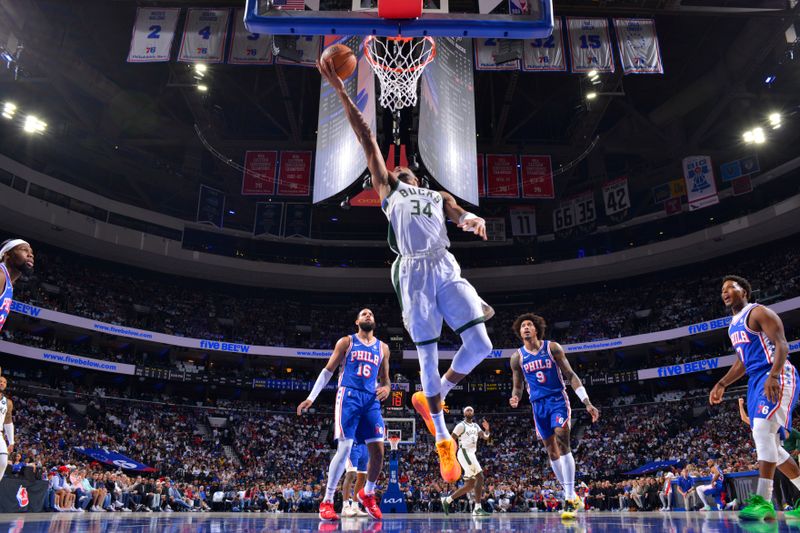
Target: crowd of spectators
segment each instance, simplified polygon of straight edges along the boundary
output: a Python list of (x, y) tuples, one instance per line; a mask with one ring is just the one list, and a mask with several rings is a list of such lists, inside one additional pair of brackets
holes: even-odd
[[(342, 333), (351, 330), (357, 306), (369, 306), (375, 311), (379, 332), (402, 331), (401, 309), (392, 295), (370, 296), (354, 303), (352, 295), (327, 295), (324, 301), (315, 295), (299, 292), (288, 293), (199, 282), (125, 267), (42, 246), (37, 248), (36, 273), (15, 288), (15, 299), (47, 308), (111, 323), (183, 336), (244, 342), (259, 345), (329, 348)], [(486, 294), (486, 299), (495, 307), (497, 314), (488, 324), (495, 347), (511, 347), (519, 343), (509, 326), (518, 314), (533, 310), (547, 318), (553, 338), (563, 343), (592, 341), (661, 330), (723, 316), (724, 310), (719, 298), (720, 278), (731, 270), (752, 280), (758, 298), (768, 302), (800, 295), (800, 248), (796, 242), (786, 241), (755, 253), (737, 255), (735, 268), (727, 257), (705, 262), (702, 269), (678, 269), (600, 285), (535, 291), (523, 294)], [(446, 328), (440, 345), (445, 348), (459, 346), (460, 340)]]

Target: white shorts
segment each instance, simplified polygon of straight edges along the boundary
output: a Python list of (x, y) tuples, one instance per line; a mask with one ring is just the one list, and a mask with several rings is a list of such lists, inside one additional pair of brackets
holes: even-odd
[(463, 470), (463, 479), (466, 481), (471, 479), (483, 470), (482, 469), (474, 452), (459, 448), (457, 454), (457, 459)]
[(392, 282), (400, 302), (405, 327), (415, 344), (428, 344), (438, 341), (441, 334), (442, 321), (445, 320), (450, 328), (458, 334), (472, 326), (487, 320), (494, 315), (494, 310), (480, 298), (472, 285), (461, 277), (461, 269), (453, 255), (446, 249), (428, 255), (411, 257), (405, 256), (398, 257), (392, 265)]
[(0, 455), (4, 454), (8, 456), (8, 451), (6, 442), (4, 436), (0, 436)]

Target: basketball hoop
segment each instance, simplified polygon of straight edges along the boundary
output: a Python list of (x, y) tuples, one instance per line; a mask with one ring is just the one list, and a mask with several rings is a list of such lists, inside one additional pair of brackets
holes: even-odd
[(389, 445), (390, 443), (390, 448), (392, 451), (396, 451), (400, 442), (401, 438), (399, 436), (393, 435), (388, 437)]
[(372, 69), (378, 77), (381, 84), (380, 105), (395, 112), (403, 108), (416, 105), (417, 101), (417, 83), (425, 67), (436, 57), (436, 46), (433, 38), (429, 36), (419, 38), (405, 37), (378, 37), (374, 35), (368, 35), (364, 41), (365, 55)]

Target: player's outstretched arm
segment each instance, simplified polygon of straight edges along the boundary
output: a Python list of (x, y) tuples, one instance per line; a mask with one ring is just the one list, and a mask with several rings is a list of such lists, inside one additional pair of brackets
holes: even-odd
[(562, 373), (563, 378), (570, 383), (576, 394), (585, 406), (592, 419), (592, 422), (596, 422), (599, 418), (599, 411), (591, 402), (585, 389), (580, 379), (573, 370), (560, 344), (554, 342), (550, 342), (550, 351), (559, 367)]
[(444, 201), (444, 210), (447, 217), (465, 232), (473, 232), (484, 240), (487, 240), (485, 220), (459, 206), (455, 198), (449, 193), (445, 191), (439, 191)]
[(519, 351), (517, 351), (512, 354), (510, 364), (512, 372), (512, 395), (509, 401), (511, 407), (516, 409), (522, 396), (524, 380), (522, 373), (521, 362), (521, 357)]
[(779, 379), (788, 356), (788, 344), (786, 339), (783, 325), (781, 319), (775, 312), (768, 308), (763, 306), (757, 306), (751, 312), (749, 317), (755, 324), (754, 330), (764, 332), (775, 347), (773, 358), (773, 365), (764, 384), (765, 394), (770, 401), (775, 402), (779, 401), (780, 389)]
[(337, 75), (331, 60), (326, 61), (318, 60), (317, 67), (322, 75), (337, 93), (342, 103), (346, 115), (351, 126), (365, 153), (372, 180), (372, 186), (378, 193), (382, 202), (391, 192), (391, 188), (396, 185), (397, 178), (387, 170), (386, 166), (375, 136), (371, 130), (364, 117), (357, 107), (352, 101), (346, 91), (342, 80)]
[(334, 371), (339, 367), (350, 345), (350, 337), (342, 337), (337, 342), (325, 368), (321, 371), (307, 399), (300, 403), (297, 408), (297, 415), (300, 416), (312, 406), (317, 397), (328, 383), (333, 375)]
[(483, 429), (480, 434), (480, 435), (484, 440), (488, 440), (490, 437), (490, 427), (488, 421), (484, 418), (482, 421), (481, 425)]
[(710, 393), (709, 402), (712, 405), (716, 405), (722, 402), (722, 399), (726, 388), (740, 379), (745, 373), (745, 367), (741, 360), (737, 357), (734, 363), (726, 374), (715, 384)]
[(379, 401), (383, 401), (390, 395), (391, 389), (390, 367), (389, 364), (390, 350), (387, 344), (381, 342), (381, 349), (383, 355), (379, 378), (379, 386), (376, 390), (376, 396)]

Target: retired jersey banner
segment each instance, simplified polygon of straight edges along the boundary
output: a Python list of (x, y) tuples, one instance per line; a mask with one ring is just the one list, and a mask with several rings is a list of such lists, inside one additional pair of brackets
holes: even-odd
[(293, 151), (282, 151), (280, 159), (280, 167), (278, 183), (278, 195), (285, 196), (306, 196), (310, 195), (311, 167), (312, 152), (308, 151), (295, 152)]
[[(280, 64), (310, 67), (315, 67), (318, 58), (320, 54), (323, 40), (321, 36), (316, 35), (312, 36), (295, 36), (296, 41), (295, 44), (296, 50), (300, 57), (300, 61), (293, 61), (279, 55), (275, 59), (276, 63)], [(292, 36), (285, 36), (288, 38)]]
[(520, 158), (522, 182), (522, 197), (527, 198), (554, 199), (554, 189), (552, 169), (550, 156), (521, 155)]
[(253, 232), (254, 236), (265, 234), (276, 236), (281, 236), (281, 225), (283, 210), (283, 204), (279, 202), (260, 202), (256, 204), (256, 212), (254, 222), (254, 227)]
[(217, 63), (222, 62), (230, 14), (230, 9), (214, 9), (188, 8), (187, 15), (178, 60), (184, 62), (198, 62)]
[(575, 225), (578, 226), (596, 221), (596, 212), (594, 195), (592, 191), (587, 191), (574, 198), (572, 202), (574, 206)]
[(587, 18), (567, 17), (566, 21), (569, 46), (571, 51), (572, 73), (584, 73), (593, 70), (600, 72), (614, 72), (615, 69), (610, 38), (608, 20), (601, 18)]
[(527, 40), (523, 40), (523, 56), (522, 67), (524, 71), (534, 72), (537, 71), (548, 71), (563, 72), (567, 70), (566, 59), (566, 55), (564, 50), (562, 24), (560, 17), (554, 20), (554, 26), (553, 31), (550, 37), (546, 38)]
[(312, 206), (308, 204), (287, 203), (285, 208), (284, 227), (284, 237), (309, 237), (311, 224)]
[(686, 185), (689, 207), (690, 211), (699, 209), (719, 203), (711, 159), (709, 156), (690, 156), (683, 159), (682, 164)]
[(204, 185), (200, 185), (196, 222), (201, 223), (208, 223), (220, 228), (223, 226), (223, 222), (225, 201), (225, 196), (224, 192)]
[(603, 201), (606, 215), (612, 215), (627, 210), (630, 206), (630, 200), (627, 177), (622, 177), (606, 183), (602, 186), (603, 196)]
[(278, 154), (277, 151), (247, 151), (245, 155), (244, 169), (241, 194), (244, 195), (273, 195), (275, 192), (277, 161)]
[(273, 63), (272, 39), (270, 35), (261, 33), (252, 33), (248, 31), (244, 24), (244, 9), (236, 9), (234, 19), (234, 31), (230, 47), (228, 59), (228, 63), (232, 64), (253, 65), (266, 65)]
[(517, 157), (514, 155), (504, 155), (490, 154), (486, 156), (487, 162), (487, 196), (490, 198), (519, 198), (519, 191)]
[(514, 207), (509, 210), (509, 215), (511, 222), (512, 236), (517, 237), (523, 237), (534, 236), (537, 234), (536, 223), (535, 208), (531, 207)]
[(624, 74), (663, 74), (663, 66), (655, 26), (655, 21), (651, 19), (629, 18), (613, 19), (617, 38), (618, 49)]
[(485, 159), (484, 154), (477, 154), (478, 176), (478, 189), (479, 197), (483, 198), (486, 197), (487, 191), (486, 192), (485, 171)]
[(522, 50), (516, 50), (521, 46), (521, 41), (492, 38), (485, 38), (483, 39), (474, 39), (475, 68), (478, 70), (511, 71), (520, 69), (520, 59), (504, 60), (504, 56), (510, 52), (517, 57), (522, 57)]
[(164, 62), (170, 60), (172, 45), (181, 8), (146, 8), (138, 7), (136, 21), (132, 33), (131, 43), (127, 61), (132, 63), (141, 62)]

